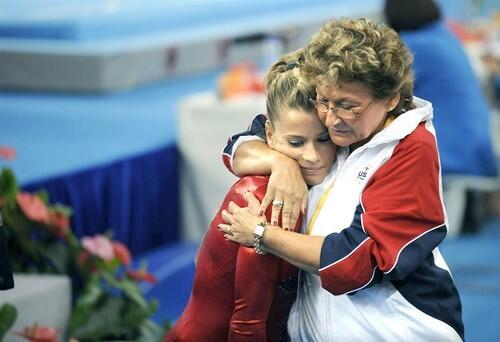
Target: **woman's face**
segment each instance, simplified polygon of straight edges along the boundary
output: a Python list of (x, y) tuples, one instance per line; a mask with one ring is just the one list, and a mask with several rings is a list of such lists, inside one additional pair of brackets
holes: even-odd
[(282, 113), (280, 113), (274, 123), (274, 129), (269, 122), (266, 125), (266, 130), (267, 140), (270, 147), (296, 160), (300, 166), (304, 178), (307, 184), (312, 185), (321, 183), (330, 170), (336, 156), (336, 147), (330, 139), (328, 131), (315, 114), (306, 112), (299, 110), (287, 110)]
[(356, 118), (342, 118), (336, 114), (336, 110), (330, 110), (326, 113), (322, 112), (318, 110), (318, 115), (320, 119), (327, 127), (331, 139), (336, 145), (343, 146), (350, 146), (354, 149), (362, 145), (366, 142), (375, 134), (383, 128), (387, 117), (387, 112), (396, 106), (399, 100), (399, 96), (389, 100), (382, 100), (374, 98), (368, 87), (359, 82), (343, 83), (341, 87), (317, 87), (317, 100), (329, 103), (330, 108), (336, 107), (356, 113)]

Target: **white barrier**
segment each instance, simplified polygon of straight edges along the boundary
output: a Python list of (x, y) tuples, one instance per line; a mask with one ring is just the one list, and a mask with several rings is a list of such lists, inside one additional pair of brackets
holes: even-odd
[(0, 306), (5, 303), (9, 303), (15, 306), (18, 312), (17, 320), (5, 337), (5, 341), (14, 342), (21, 342), (26, 340), (18, 336), (14, 333), (23, 331), (25, 327), (35, 325), (33, 324), (48, 326), (55, 328), (60, 332), (60, 336), (64, 338), (71, 311), (71, 282), (69, 277), (61, 275), (16, 274), (14, 274), (14, 281), (15, 285), (14, 289), (0, 292)]

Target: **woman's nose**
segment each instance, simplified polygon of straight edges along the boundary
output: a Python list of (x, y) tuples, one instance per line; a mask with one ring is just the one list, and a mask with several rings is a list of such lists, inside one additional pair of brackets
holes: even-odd
[(342, 121), (342, 119), (335, 114), (333, 110), (329, 110), (325, 115), (326, 115), (325, 120), (325, 126), (329, 128), (330, 128), (339, 123), (339, 121)]
[(315, 146), (311, 146), (305, 149), (303, 156), (303, 159), (308, 162), (313, 164), (318, 162), (320, 159), (319, 153)]

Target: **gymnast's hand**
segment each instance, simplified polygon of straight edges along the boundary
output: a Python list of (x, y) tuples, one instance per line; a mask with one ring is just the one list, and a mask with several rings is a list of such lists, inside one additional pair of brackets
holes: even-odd
[(229, 202), (228, 210), (222, 210), (222, 217), (227, 224), (219, 224), (219, 230), (224, 233), (226, 239), (239, 243), (246, 246), (253, 246), (254, 235), (253, 233), (256, 226), (259, 223), (267, 219), (263, 216), (256, 215), (260, 207), (260, 203), (256, 197), (250, 192), (246, 192), (245, 197), (249, 206), (242, 208), (233, 202)]

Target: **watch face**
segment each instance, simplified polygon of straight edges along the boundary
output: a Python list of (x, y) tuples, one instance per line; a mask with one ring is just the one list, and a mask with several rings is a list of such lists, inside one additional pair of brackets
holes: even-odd
[(265, 229), (266, 228), (260, 225), (257, 225), (254, 230), (254, 234), (260, 236), (258, 237), (262, 237)]

